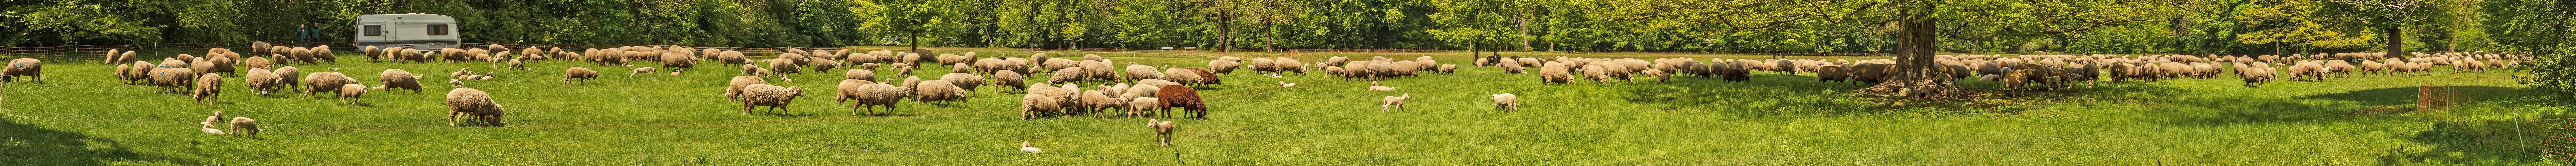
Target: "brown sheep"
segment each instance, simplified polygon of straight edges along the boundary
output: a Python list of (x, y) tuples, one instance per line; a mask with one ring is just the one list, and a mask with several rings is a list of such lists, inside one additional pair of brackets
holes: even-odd
[(1163, 107), (1170, 108), (1180, 108), (1192, 115), (1192, 118), (1201, 119), (1207, 119), (1208, 110), (1206, 105), (1194, 89), (1179, 85), (1165, 85), (1156, 93), (1156, 97), (1160, 100)]

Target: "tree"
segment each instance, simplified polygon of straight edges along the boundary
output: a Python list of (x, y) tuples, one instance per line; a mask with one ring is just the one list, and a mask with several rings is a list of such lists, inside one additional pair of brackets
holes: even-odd
[(2488, 14), (2481, 22), (2497, 44), (2502, 45), (2503, 53), (2532, 57), (2535, 61), (2530, 62), (2529, 67), (2516, 67), (2530, 74), (2515, 76), (2522, 81), (2538, 89), (2554, 91), (2560, 100), (2576, 99), (2576, 56), (2569, 53), (2576, 53), (2576, 2), (2569, 2), (2562, 0), (2491, 0), (2485, 2), (2479, 10)]
[(2396, 57), (2407, 53), (2403, 47), (2405, 41), (2403, 28), (2413, 24), (2418, 24), (2427, 19), (2440, 18), (2447, 8), (2439, 7), (2447, 0), (2331, 0), (2347, 5), (2335, 5), (2327, 9), (2331, 11), (2343, 11), (2336, 13), (2349, 17), (2360, 17), (2355, 24), (2359, 24), (2376, 29), (2384, 37), (2386, 57)]
[(939, 11), (930, 3), (923, 0), (879, 0), (876, 4), (882, 4), (883, 8), (879, 10), (879, 17), (884, 24), (880, 24), (882, 29), (908, 32), (906, 44), (914, 51), (919, 51), (919, 39), (923, 31), (927, 30), (927, 25), (939, 22)]
[(1755, 1), (1683, 1), (1613, 2), (1617, 7), (1605, 15), (1622, 20), (1640, 21), (1650, 29), (1700, 29), (1692, 33), (1712, 33), (1728, 31), (1757, 30), (1795, 31), (1800, 29), (1771, 29), (1777, 27), (1816, 27), (1801, 24), (1843, 24), (1847, 26), (1894, 26), (1896, 72), (1884, 82), (1860, 91), (1894, 93), (1918, 97), (1952, 96), (1962, 93), (1940, 69), (1934, 61), (1937, 43), (1942, 39), (1937, 33), (1942, 22), (1960, 22), (1995, 26), (1994, 32), (2001, 35), (2054, 35), (2083, 32), (2141, 22), (2168, 22), (2180, 19), (2183, 13), (2197, 9), (2201, 2), (2188, 0), (2160, 0), (2138, 1), (2108, 0), (2056, 0), (2034, 1), (1968, 0), (1759, 0)]

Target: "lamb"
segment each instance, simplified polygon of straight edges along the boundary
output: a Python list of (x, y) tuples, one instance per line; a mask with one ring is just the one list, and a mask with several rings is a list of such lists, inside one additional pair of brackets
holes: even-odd
[(868, 112), (877, 112), (874, 106), (883, 106), (887, 108), (886, 112), (878, 113), (879, 115), (890, 114), (895, 108), (895, 104), (908, 95), (903, 89), (888, 84), (878, 83), (862, 80), (844, 80), (839, 86), (840, 95), (836, 96), (836, 101), (841, 102), (847, 102), (850, 100), (857, 100), (853, 106), (853, 115), (859, 115), (858, 108), (866, 108)]
[(984, 77), (966, 73), (949, 73), (941, 77), (941, 80), (949, 82), (955, 86), (970, 92), (974, 90), (985, 82)]
[(190, 95), (199, 102), (213, 103), (217, 97), (219, 97), (222, 79), (223, 77), (217, 73), (205, 73), (196, 77), (194, 81), (195, 87)]
[(743, 93), (745, 88), (750, 85), (765, 85), (769, 83), (762, 78), (755, 76), (737, 76), (729, 79), (729, 86), (723, 94), (730, 99), (740, 99), (739, 95)]
[(957, 101), (962, 101), (967, 99), (969, 91), (963, 89), (958, 87), (953, 83), (943, 80), (926, 80), (918, 83), (906, 84), (913, 86), (914, 92), (917, 101), (925, 103), (934, 102)]
[(584, 82), (598, 77), (598, 72), (582, 67), (571, 67), (566, 70), (564, 81), (569, 85), (579, 85), (574, 83), (575, 80), (580, 80)]
[(639, 74), (648, 73), (653, 73), (659, 71), (655, 68), (651, 67), (640, 67), (642, 68), (638, 68), (632, 69), (632, 71), (629, 77), (633, 77)]
[(345, 84), (356, 84), (360, 82), (343, 74), (338, 72), (316, 72), (305, 76), (303, 82), (307, 91), (305, 95), (310, 97), (313, 93), (328, 92), (336, 92)]
[(1296, 83), (1287, 83), (1283, 81), (1279, 81), (1278, 84), (1282, 87), (1293, 87), (1297, 85)]
[(765, 84), (748, 85), (741, 95), (745, 115), (749, 115), (752, 109), (758, 106), (768, 106), (772, 109), (780, 111), (783, 114), (790, 111), (783, 107), (788, 105), (797, 97), (802, 96), (802, 92), (801, 87), (782, 87)]
[(493, 101), (487, 93), (473, 88), (457, 88), (450, 91), (446, 97), (445, 103), (451, 110), (449, 117), (451, 126), (458, 126), (457, 118), (461, 116), (477, 119), (475, 122), (485, 125), (494, 126), (503, 126), (501, 119), (504, 114), (502, 106)]
[(1377, 81), (1372, 81), (1369, 87), (1368, 86), (1368, 91), (1391, 91), (1395, 89), (1396, 88), (1384, 86), (1380, 86)]
[(1382, 112), (1393, 111), (1401, 111), (1405, 102), (1405, 100), (1411, 98), (1408, 92), (1400, 96), (1388, 96), (1384, 97), (1382, 102), (1381, 109)]
[(339, 88), (338, 92), (341, 99), (350, 104), (358, 104), (358, 99), (369, 89), (365, 86), (360, 84), (350, 83), (352, 84), (343, 84)]
[(1157, 112), (1157, 110), (1163, 110), (1160, 106), (1160, 99), (1153, 97), (1134, 97), (1127, 101), (1124, 106), (1131, 116), (1144, 116), (1148, 117), (1157, 116), (1165, 116), (1169, 112)]
[(1149, 119), (1146, 125), (1156, 131), (1157, 135), (1160, 139), (1160, 144), (1157, 146), (1169, 146), (1172, 137), (1171, 136), (1176, 126), (1175, 122), (1171, 121), (1162, 121), (1155, 119)]
[(1435, 70), (1435, 71), (1441, 74), (1453, 74), (1456, 69), (1457, 69), (1457, 65), (1453, 64), (1443, 64), (1437, 68), (1439, 69)]
[(1494, 102), (1496, 109), (1506, 111), (1504, 112), (1509, 112), (1513, 110), (1517, 110), (1518, 105), (1517, 98), (1515, 94), (1507, 93), (1502, 94), (1494, 94), (1490, 95)]
[(34, 78), (38, 82), (42, 81), (41, 71), (42, 67), (42, 63), (40, 60), (29, 58), (12, 59), (5, 68), (0, 68), (0, 82), (5, 82), (14, 81), (14, 78), (20, 76), (26, 76)]
[(235, 117), (229, 121), (232, 127), (231, 131), (254, 139), (258, 139), (257, 134), (263, 130), (259, 129), (254, 119), (243, 117)]
[(423, 77), (414, 75), (406, 71), (398, 69), (386, 69), (380, 73), (380, 82), (384, 88), (401, 89), (407, 89), (414, 90), (416, 94), (422, 92), (422, 85), (417, 81)]

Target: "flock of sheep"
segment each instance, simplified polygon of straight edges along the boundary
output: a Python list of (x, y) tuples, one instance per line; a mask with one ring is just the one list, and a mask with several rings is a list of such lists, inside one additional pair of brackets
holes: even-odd
[[(1316, 68), (1329, 75), (1351, 81), (1372, 81), (1366, 91), (1396, 91), (1375, 81), (1427, 74), (1456, 73), (1458, 64), (1444, 64), (1430, 56), (1402, 59), (1379, 56), (1361, 58), (1330, 57), (1314, 62), (1286, 57), (1262, 58), (1217, 57), (1202, 66), (1175, 67), (1125, 63), (1095, 55), (1056, 58), (1044, 53), (1007, 57), (974, 53), (941, 54), (928, 50), (790, 50), (765, 59), (753, 59), (742, 51), (672, 46), (632, 46), (575, 50), (529, 47), (513, 50), (497, 44), (478, 48), (450, 48), (426, 51), (409, 48), (359, 47), (369, 61), (428, 63), (480, 62), (502, 70), (535, 70), (526, 63), (550, 60), (584, 61), (599, 67), (633, 67), (627, 77), (667, 72), (671, 75), (701, 70), (700, 64), (740, 67), (721, 95), (740, 103), (746, 116), (761, 107), (784, 113), (796, 98), (807, 96), (804, 87), (774, 85), (769, 81), (792, 82), (788, 75), (842, 71), (833, 91), (826, 92), (838, 106), (850, 107), (852, 114), (891, 114), (903, 100), (944, 105), (965, 102), (980, 88), (1022, 92), (1019, 102), (1023, 119), (1079, 116), (1208, 118), (1208, 104), (1198, 90), (1224, 84), (1224, 77), (1239, 69), (1274, 78), (1305, 74)], [(2098, 55), (1941, 55), (1931, 70), (1945, 80), (1964, 79), (1997, 82), (2006, 90), (2062, 89), (2105, 79), (2114, 81), (2213, 78), (2231, 68), (2252, 87), (2285, 75), (2292, 80), (2321, 81), (2354, 73), (2421, 72), (2444, 65), (2461, 73), (2516, 66), (2530, 57), (2479, 53), (2449, 53), (2396, 55), (2379, 53), (2336, 53), (2286, 56)], [(424, 76), (400, 69), (383, 69), (372, 83), (337, 72), (305, 72), (293, 65), (339, 62), (330, 46), (292, 47), (253, 43), (252, 57), (226, 48), (211, 48), (201, 55), (181, 54), (155, 62), (134, 59), (136, 52), (109, 51), (105, 62), (116, 67), (113, 76), (129, 84), (159, 87), (163, 92), (185, 94), (203, 102), (216, 102), (226, 75), (240, 75), (240, 81), (261, 95), (296, 89), (305, 95), (334, 94), (345, 103), (359, 104), (359, 97), (372, 90), (407, 89), (419, 94)], [(1672, 58), (1655, 59), (1563, 57), (1545, 58), (1481, 55), (1468, 64), (1500, 70), (1508, 74), (1536, 74), (1541, 84), (1637, 82), (1642, 79), (1669, 81), (1676, 75), (1714, 77), (1724, 81), (1750, 81), (1753, 70), (1794, 74), (1813, 71), (1819, 82), (1878, 83), (1898, 74), (1893, 60), (1718, 59)], [(446, 99), (451, 125), (503, 126), (503, 107), (483, 91), (465, 86), (464, 81), (496, 79), (494, 73), (459, 69), (448, 74), (451, 87)], [(219, 111), (200, 124), (207, 133), (255, 135), (259, 130), (249, 117), (236, 117), (223, 122)], [(0, 74), (0, 81), (22, 76), (40, 77), (40, 60), (15, 59)], [(598, 78), (601, 71), (583, 67), (565, 67), (563, 83), (579, 85)], [(1516, 111), (1520, 105), (1516, 94), (1489, 94), (1495, 110)], [(1149, 118), (1148, 124), (1167, 145), (1176, 122)], [(1381, 111), (1402, 111), (1410, 93), (1382, 97)], [(917, 75), (913, 72), (928, 65), (947, 65), (948, 73)], [(216, 129), (217, 123), (230, 123), (232, 131)], [(892, 76), (878, 77), (876, 70), (892, 70)], [(1037, 152), (1023, 142), (1024, 151)], [(1280, 81), (1282, 88), (1297, 84)]]
[[(2455, 72), (2483, 72), (2489, 69), (2513, 67), (2531, 58), (2526, 56), (2472, 52), (2396, 55), (2381, 53), (2325, 53), (2302, 55), (2225, 56), (2159, 55), (2130, 56), (2126, 55), (1938, 55), (1933, 60), (1940, 65), (1929, 69), (1933, 74), (1944, 77), (1943, 82), (1955, 84), (1956, 79), (1972, 79), (1999, 83), (2004, 90), (2047, 90), (2065, 88), (2105, 79), (2117, 82), (2133, 80), (2148, 81), (2183, 78), (2209, 79), (2219, 76), (2227, 70), (2235, 70), (2248, 86), (2260, 86), (2285, 75), (2292, 80), (2322, 81), (2329, 77), (2342, 77), (2355, 73), (2371, 74), (2386, 73), (2426, 72), (2439, 66), (2449, 66)], [(1885, 59), (1867, 60), (1743, 59), (1714, 59), (1704, 62), (1691, 58), (1665, 58), (1648, 60), (1563, 57), (1547, 59), (1489, 55), (1475, 59), (1474, 66), (1497, 66), (1512, 74), (1527, 73), (1526, 68), (1537, 67), (1541, 83), (1569, 83), (1579, 80), (1604, 83), (1617, 82), (1633, 82), (1642, 77), (1666, 82), (1675, 74), (1709, 77), (1714, 76), (1726, 81), (1748, 81), (1750, 71), (1770, 71), (1787, 73), (1814, 72), (1819, 82), (1851, 82), (1873, 84), (1889, 80), (1898, 72), (1894, 61)], [(1361, 67), (1326, 67), (1329, 72), (1357, 78), (1376, 78), (1386, 74), (1405, 75), (1420, 67), (1403, 62), (1352, 71), (1344, 69)], [(1337, 58), (1326, 66), (1338, 63)]]

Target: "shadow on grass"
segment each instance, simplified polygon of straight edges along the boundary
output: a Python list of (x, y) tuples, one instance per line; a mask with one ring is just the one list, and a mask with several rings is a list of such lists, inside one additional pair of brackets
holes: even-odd
[[(2298, 97), (2304, 99), (2324, 99), (2360, 102), (2372, 106), (2407, 105), (2415, 104), (2419, 89), (2419, 87), (2409, 86), (2411, 87), (2399, 87), (2354, 91), (2342, 93), (2324, 94), (2310, 96)], [(2453, 86), (2454, 90), (2465, 97), (2476, 98), (2485, 97), (2516, 92), (2513, 88), (2490, 86)]]
[[(1637, 83), (1614, 82), (1609, 85), (1634, 87), (1627, 89), (1626, 102), (1658, 105), (1669, 111), (1688, 112), (1713, 112), (1738, 116), (1754, 117), (1789, 114), (1838, 114), (1872, 112), (1876, 106), (1847, 99), (1849, 90), (1866, 87), (1865, 83), (1830, 82), (1821, 84), (1812, 76), (1771, 73), (1764, 74), (1756, 73), (1749, 82), (1727, 82), (1715, 77), (1686, 76), (1676, 75), (1669, 81), (1658, 82), (1649, 77), (1639, 77)], [(1578, 79), (1570, 84), (1551, 84), (1558, 86), (1593, 86), (1585, 84), (1605, 84)]]
[[(2445, 121), (2433, 123), (2429, 129), (2418, 131), (2405, 139), (2428, 147), (2424, 151), (2411, 153), (2399, 152), (2379, 156), (2383, 163), (2439, 161), (2463, 161), (2454, 163), (2473, 163), (2480, 161), (2529, 164), (2542, 161), (2555, 162), (2576, 157), (2560, 153), (2576, 153), (2576, 148), (2565, 148), (2556, 146), (2576, 146), (2576, 129), (2563, 129), (2576, 127), (2576, 120), (2540, 120), (2545, 119), (2569, 118), (2570, 112), (2555, 112), (2540, 107), (2564, 107), (2564, 103), (2576, 101), (2550, 99), (2536, 90), (2478, 93), (2463, 87), (2462, 91), (2493, 96), (2498, 100), (2481, 101), (2474, 104), (2484, 106), (2456, 107), (2452, 110), (2470, 111), (2483, 110), (2490, 114), (2536, 114), (2540, 117), (2517, 116), (2498, 119), (2485, 119), (2469, 118), (2465, 121)], [(2557, 156), (2556, 159), (2543, 159), (2542, 156)], [(2515, 90), (2510, 88), (2498, 88), (2505, 90)], [(2498, 109), (2487, 109), (2487, 105)]]
[(120, 161), (150, 159), (168, 160), (183, 165), (203, 165), (193, 161), (180, 161), (159, 157), (152, 157), (133, 152), (116, 141), (89, 137), (84, 134), (40, 128), (0, 118), (0, 165), (107, 165)]

